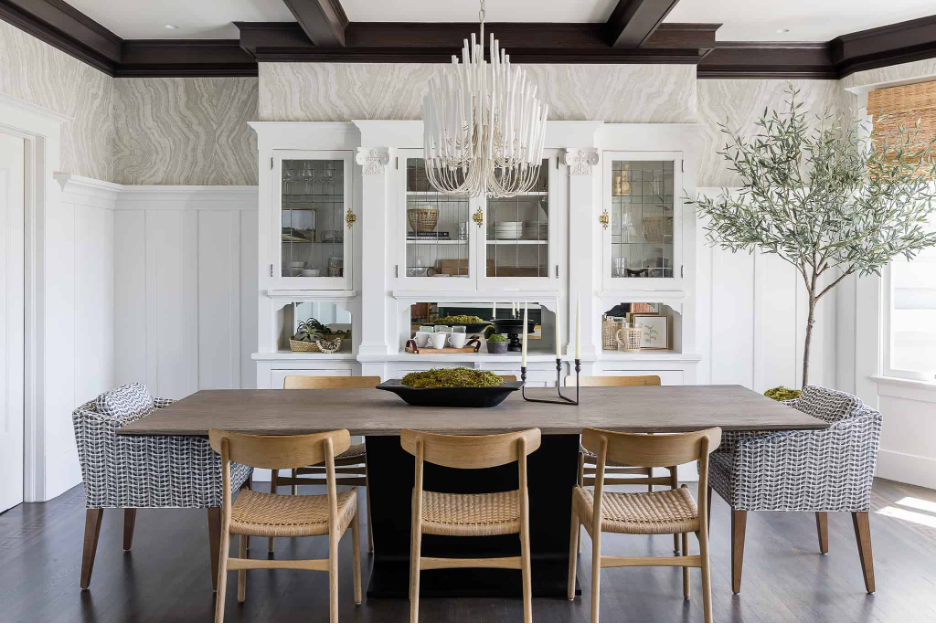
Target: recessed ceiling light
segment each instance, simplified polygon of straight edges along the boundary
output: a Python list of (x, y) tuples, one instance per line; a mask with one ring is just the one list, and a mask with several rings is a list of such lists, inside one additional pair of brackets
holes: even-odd
[(178, 27), (174, 25), (170, 24), (166, 24), (165, 27), (166, 29), (173, 30), (177, 29)]
[(777, 33), (782, 34), (789, 33), (790, 31), (790, 30), (785, 28), (781, 28), (776, 31)]

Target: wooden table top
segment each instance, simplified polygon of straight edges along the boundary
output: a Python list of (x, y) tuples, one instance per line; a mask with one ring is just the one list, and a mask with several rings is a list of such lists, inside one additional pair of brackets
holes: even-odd
[[(576, 434), (588, 427), (630, 432), (678, 432), (718, 426), (725, 430), (762, 430), (823, 429), (829, 424), (737, 385), (590, 387), (581, 389), (581, 405), (547, 405), (525, 401), (517, 391), (495, 408), (443, 408), (410, 406), (389, 392), (373, 389), (283, 390), (203, 390), (118, 430), (120, 434), (206, 436), (210, 428), (262, 435), (306, 434), (345, 428), (353, 435), (397, 435), (405, 428), (453, 434), (482, 435), (539, 427), (543, 434)], [(528, 389), (528, 395), (546, 398), (555, 395), (555, 389)]]

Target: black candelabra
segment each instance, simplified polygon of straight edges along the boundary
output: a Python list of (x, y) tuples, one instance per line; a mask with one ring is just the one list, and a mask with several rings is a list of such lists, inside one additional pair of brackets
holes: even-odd
[(579, 379), (581, 367), (579, 358), (574, 360), (574, 366), (576, 381), (576, 394), (575, 399), (566, 396), (561, 392), (562, 384), (562, 360), (556, 357), (557, 382), (556, 387), (559, 400), (553, 399), (541, 399), (528, 397), (526, 394), (526, 384), (527, 366), (521, 366), (521, 381), (523, 384), (521, 388), (523, 399), (530, 402), (535, 402), (556, 404), (563, 405), (579, 405)]

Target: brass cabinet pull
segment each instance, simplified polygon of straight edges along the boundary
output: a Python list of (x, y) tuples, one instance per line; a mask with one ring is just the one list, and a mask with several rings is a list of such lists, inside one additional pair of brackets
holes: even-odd
[(346, 222), (349, 228), (353, 226), (357, 219), (356, 215), (353, 212), (352, 208), (349, 207), (346, 214)]
[(472, 217), (474, 221), (480, 229), (483, 224), (484, 219), (482, 209), (479, 207)]
[(609, 215), (606, 209), (599, 217), (599, 221), (604, 229), (607, 229), (610, 222)]

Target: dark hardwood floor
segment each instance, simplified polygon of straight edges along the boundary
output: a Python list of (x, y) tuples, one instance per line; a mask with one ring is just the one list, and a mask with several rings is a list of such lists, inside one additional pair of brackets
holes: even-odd
[[(729, 522), (728, 506), (716, 496), (713, 505), (711, 538), (714, 620), (719, 621), (818, 621), (822, 622), (935, 621), (936, 612), (936, 492), (877, 479), (874, 489), (871, 523), (877, 591), (874, 595), (865, 594), (850, 514), (829, 514), (829, 555), (820, 556), (813, 515), (792, 513), (751, 513), (748, 520), (742, 594), (734, 596), (730, 589)], [(83, 592), (78, 589), (84, 514), (82, 489), (78, 487), (49, 503), (20, 505), (0, 516), (0, 621), (212, 621), (213, 605), (208, 559), (207, 514), (202, 510), (140, 510), (132, 552), (122, 551), (122, 511), (105, 512), (91, 588)], [(603, 621), (702, 621), (699, 571), (692, 572), (693, 595), (689, 602), (682, 599), (681, 570), (674, 568), (623, 568), (603, 571), (601, 614)], [(236, 591), (228, 590), (227, 622), (328, 621), (327, 574), (315, 572), (259, 570), (248, 573), (246, 604), (237, 605)], [(421, 620), (428, 622), (510, 622), (522, 620), (522, 604), (518, 599), (422, 599)], [(370, 622), (407, 621), (407, 601), (368, 599), (358, 608), (352, 601), (351, 543), (346, 538), (341, 545), (340, 620)], [(584, 596), (572, 602), (560, 599), (534, 599), (533, 608), (536, 621), (585, 622), (589, 619), (590, 543), (586, 539), (578, 574)], [(671, 536), (611, 536), (605, 540), (607, 554), (667, 555), (673, 546)], [(277, 539), (277, 558), (327, 557), (326, 538)], [(266, 556), (266, 539), (252, 540), (252, 557)], [(364, 553), (365, 584), (370, 560)]]

